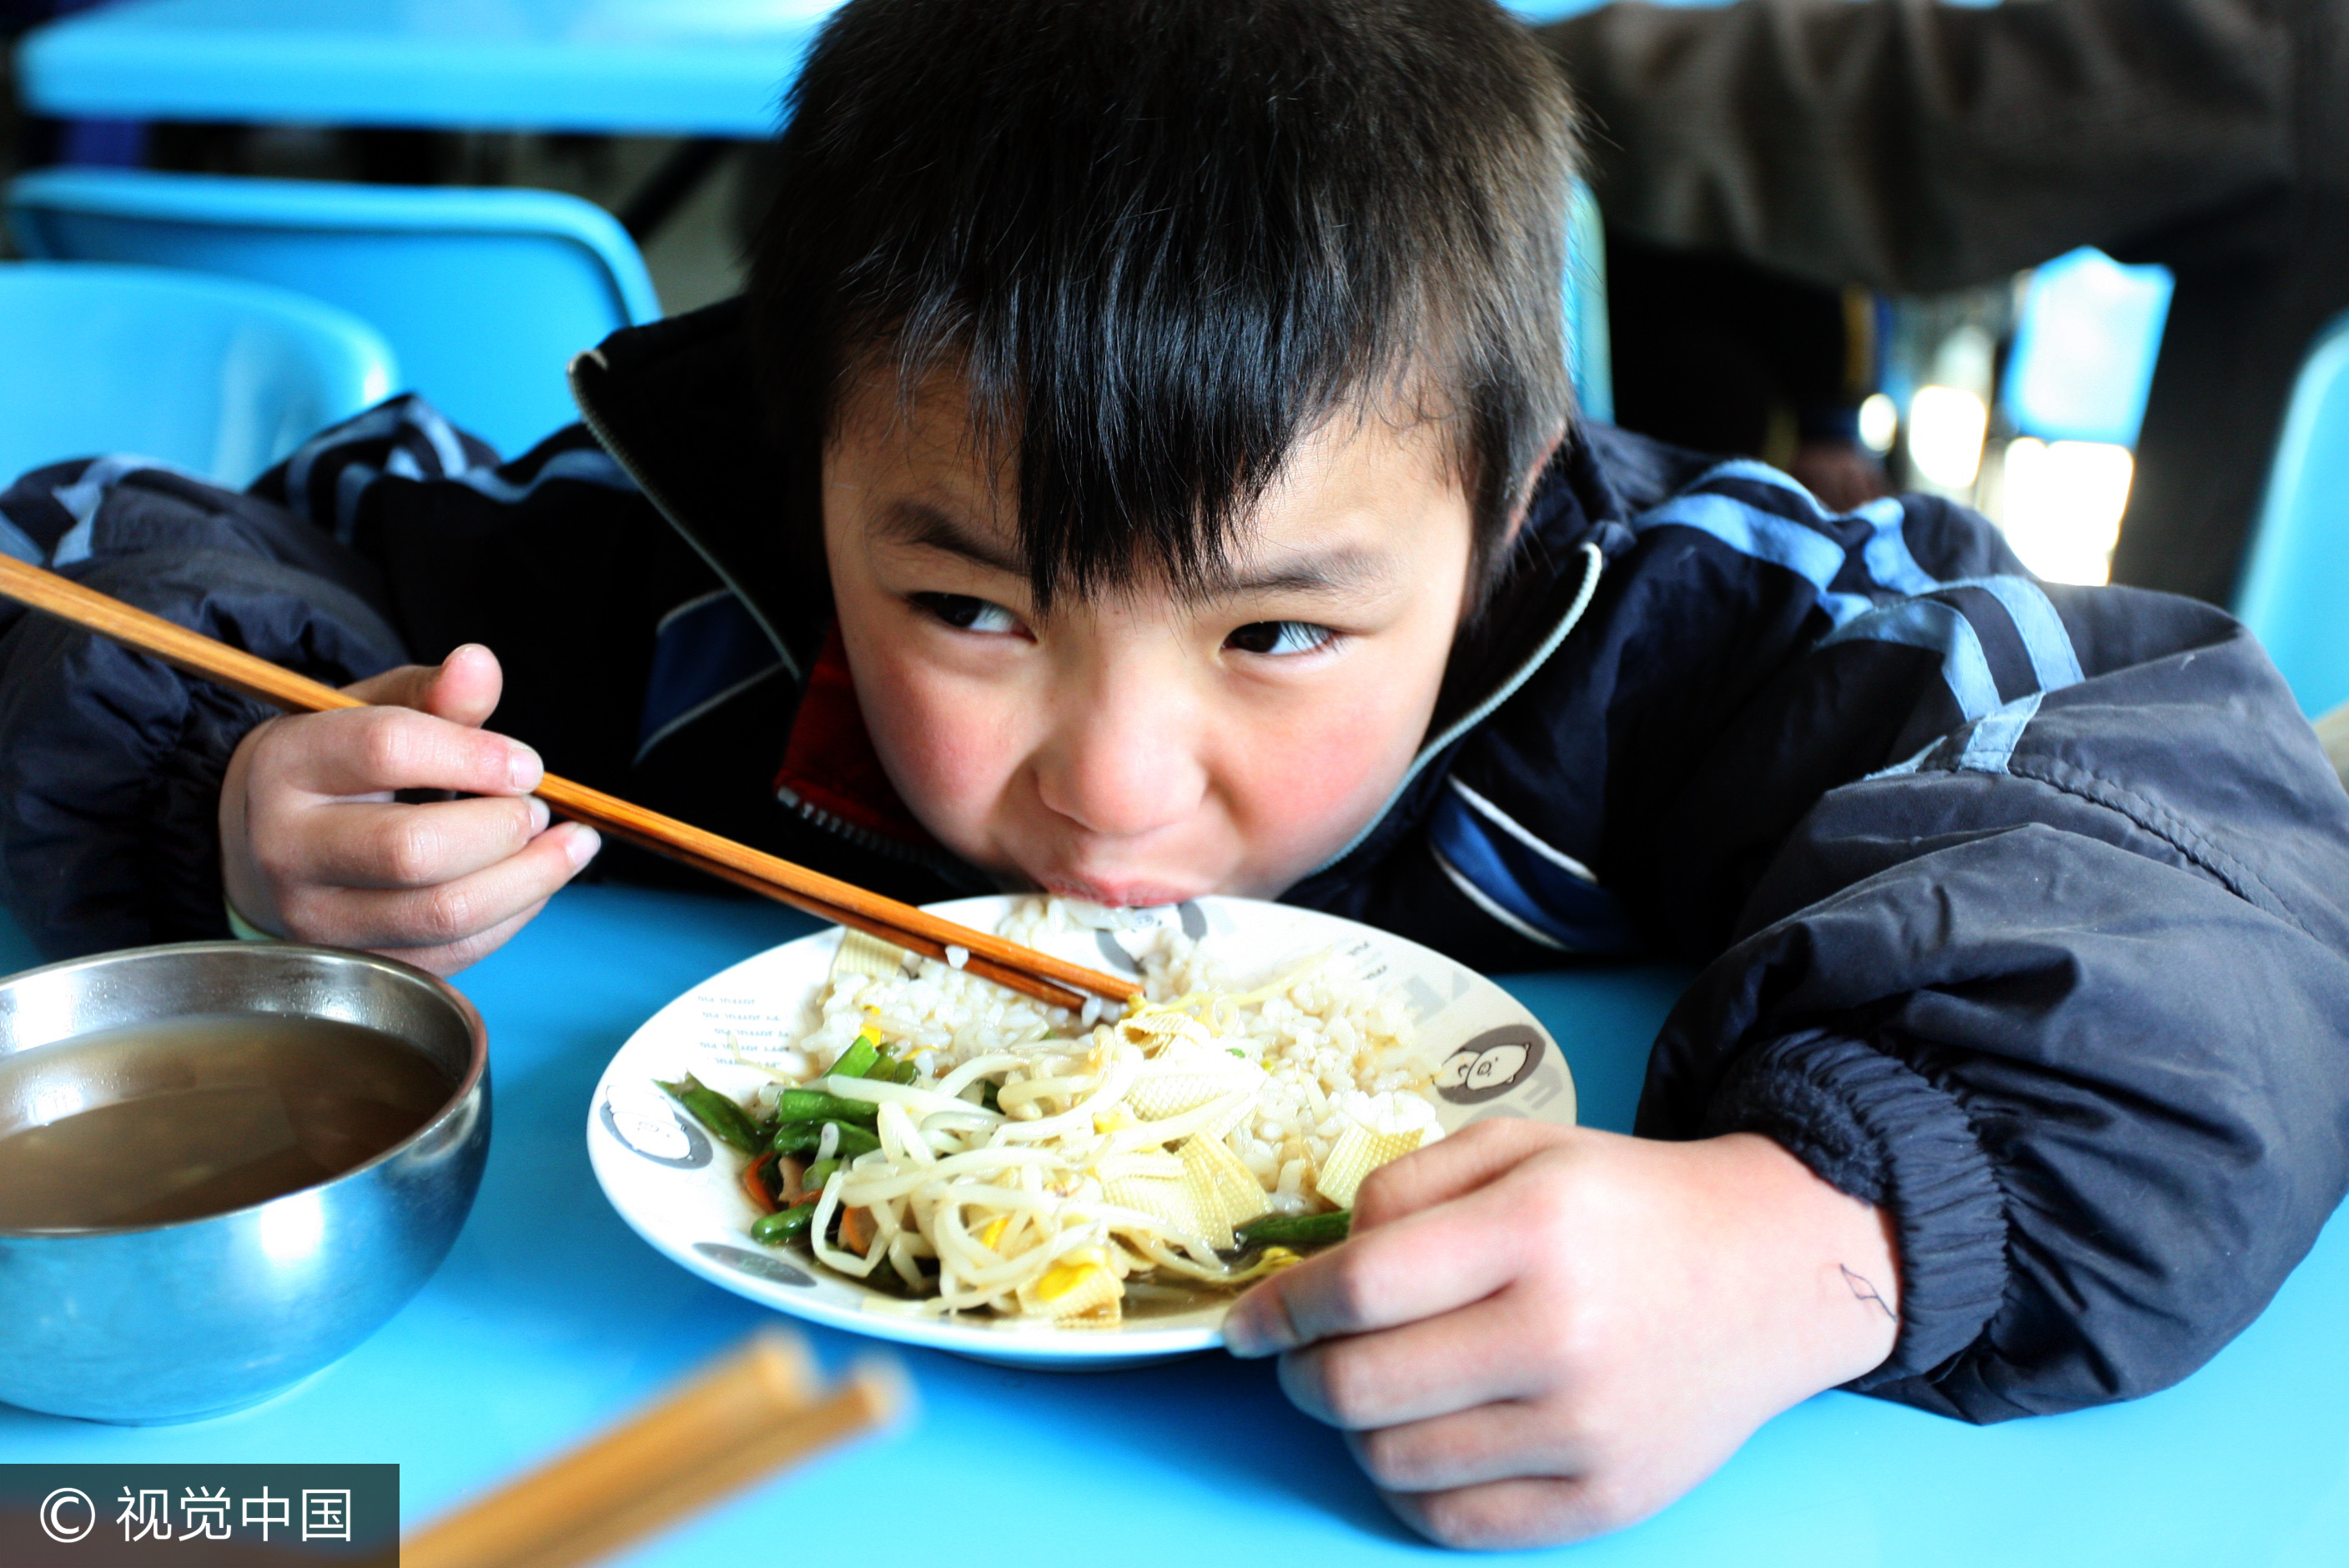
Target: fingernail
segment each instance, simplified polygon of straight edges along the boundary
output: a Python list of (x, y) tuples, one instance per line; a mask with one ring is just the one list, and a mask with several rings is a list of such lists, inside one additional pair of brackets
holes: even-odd
[(585, 866), (600, 848), (600, 837), (594, 830), (583, 824), (573, 824), (565, 847), (566, 853), (574, 871)]
[(1227, 1311), (1222, 1328), (1225, 1347), (1234, 1357), (1239, 1358), (1258, 1358), (1273, 1353), (1257, 1326), (1255, 1314), (1244, 1300)]
[(478, 652), (486, 651), (481, 645), (468, 643), (452, 649), (444, 660), (444, 665), (454, 662), (460, 657)]
[(534, 837), (546, 830), (551, 820), (551, 811), (546, 802), (534, 796), (526, 799), (531, 822), (530, 836)]
[(544, 776), (543, 763), (533, 748), (517, 744), (512, 747), (509, 755), (510, 785), (517, 791), (528, 791), (535, 789)]

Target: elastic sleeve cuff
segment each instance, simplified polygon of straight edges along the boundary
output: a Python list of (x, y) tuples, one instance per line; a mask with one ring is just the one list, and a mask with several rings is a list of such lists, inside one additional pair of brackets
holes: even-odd
[(2001, 1305), (2008, 1278), (2004, 1204), (1992, 1165), (1957, 1101), (1905, 1064), (1857, 1039), (1818, 1030), (1786, 1037), (1750, 1053), (1730, 1072), (1707, 1109), (1707, 1135), (1749, 1130), (1771, 1137), (1837, 1190), (1893, 1212), (1901, 1268), (1901, 1326), (1894, 1349), (1883, 1366), (1849, 1386), (1860, 1391), (1930, 1374), (1974, 1343)]
[(222, 903), (230, 932), (236, 940), (246, 942), (275, 942), (285, 940), (276, 934), (258, 927), (246, 919), (224, 894)]

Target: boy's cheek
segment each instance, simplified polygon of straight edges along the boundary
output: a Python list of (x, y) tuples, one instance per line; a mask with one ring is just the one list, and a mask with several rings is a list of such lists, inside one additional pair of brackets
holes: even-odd
[(1309, 710), (1256, 737), (1232, 767), (1245, 772), (1251, 823), (1270, 830), (1304, 830), (1309, 838), (1326, 831), (1350, 838), (1353, 820), (1382, 801), (1391, 779), (1408, 761), (1407, 748), (1398, 761), (1392, 739), (1337, 703), (1324, 710)]
[(868, 731), (894, 784), (915, 814), (953, 848), (968, 850), (970, 838), (1016, 766), (1018, 750), (1002, 695), (971, 684), (926, 679), (905, 663), (883, 657), (868, 676), (860, 669), (857, 684)]

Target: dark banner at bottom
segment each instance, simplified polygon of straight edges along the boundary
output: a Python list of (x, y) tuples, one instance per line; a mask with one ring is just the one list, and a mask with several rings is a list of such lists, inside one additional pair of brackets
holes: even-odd
[(12, 1568), (398, 1568), (398, 1471), (392, 1464), (0, 1464), (0, 1564)]

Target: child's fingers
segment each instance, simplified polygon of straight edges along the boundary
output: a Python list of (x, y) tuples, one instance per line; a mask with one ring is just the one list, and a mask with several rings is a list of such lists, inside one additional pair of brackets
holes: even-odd
[(306, 716), (285, 726), (285, 755), (270, 758), (284, 784), (314, 795), (346, 798), (410, 789), (442, 789), (486, 795), (523, 794), (534, 789), (543, 775), (543, 766), (533, 748), (505, 738), (400, 707), (380, 707)]
[(1356, 1234), (1457, 1198), (1485, 1185), (1526, 1159), (1573, 1135), (1571, 1130), (1506, 1116), (1475, 1122), (1415, 1152), (1376, 1170), (1362, 1181), (1356, 1197), (1351, 1229)]
[(1544, 1390), (1545, 1370), (1531, 1344), (1526, 1326), (1504, 1295), (1383, 1331), (1320, 1341), (1282, 1355), (1278, 1376), (1287, 1397), (1304, 1413), (1334, 1427), (1354, 1431), (1388, 1429), (1473, 1409), (1496, 1401), (1523, 1400)]
[(1366, 1473), (1383, 1491), (1407, 1493), (1433, 1492), (1522, 1478), (1569, 1478), (1584, 1473), (1594, 1460), (1596, 1447), (1568, 1429), (1555, 1409), (1531, 1401), (1514, 1400), (1486, 1404), (1372, 1430), (1349, 1432), (1346, 1439)]
[(1510, 1235), (1502, 1222), (1502, 1206), (1468, 1202), (1408, 1216), (1269, 1276), (1237, 1302), (1224, 1320), (1225, 1345), (1236, 1357), (1257, 1358), (1330, 1337), (1384, 1329), (1456, 1309), (1492, 1295), (1507, 1284), (1523, 1263), (1523, 1238)]
[(481, 726), (494, 709), (502, 693), (502, 671), (493, 654), (480, 645), (468, 644), (452, 650), (439, 665), (407, 665), (389, 670), (345, 688), (349, 694), (373, 704), (409, 707), (471, 727)]
[(500, 948), (546, 906), (543, 899), (487, 930), (459, 942), (424, 949), (375, 949), (410, 965), (444, 976), (457, 974)]
[(330, 803), (295, 814), (295, 835), (307, 883), (327, 887), (380, 890), (429, 887), (470, 876), (515, 854), (549, 826), (549, 807), (536, 797), (480, 796), (433, 804)]
[(284, 910), (289, 931), (305, 940), (373, 950), (427, 949), (466, 942), (495, 928), (559, 890), (592, 857), (599, 841), (592, 829), (568, 822), (542, 834), (521, 851), (469, 876), (429, 888), (381, 891), (312, 887), (294, 893)]
[(1404, 1522), (1432, 1541), (1454, 1549), (1499, 1551), (1562, 1544), (1583, 1540), (1628, 1525), (1653, 1510), (1627, 1505), (1602, 1484), (1586, 1478), (1524, 1477), (1437, 1491), (1385, 1493), (1385, 1501)]

